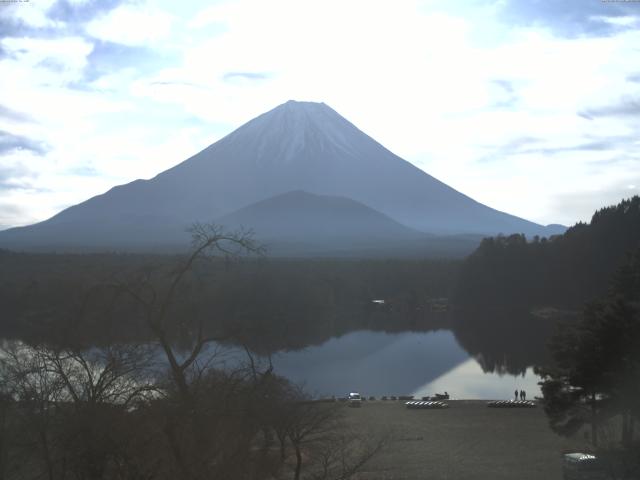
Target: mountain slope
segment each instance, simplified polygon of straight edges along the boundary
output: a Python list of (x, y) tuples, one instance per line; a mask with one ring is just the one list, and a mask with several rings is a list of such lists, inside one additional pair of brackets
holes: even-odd
[(427, 235), (408, 228), (388, 217), (366, 206), (348, 198), (312, 194), (302, 191), (293, 191), (261, 201), (219, 218), (215, 221), (230, 228), (247, 227), (253, 229), (259, 238), (276, 239), (280, 238), (301, 240), (311, 238), (321, 241), (331, 239), (357, 239), (384, 240), (425, 238)]
[(261, 201), (215, 220), (230, 229), (249, 228), (255, 232), (256, 239), (267, 246), (269, 253), (278, 255), (339, 253), (353, 255), (366, 253), (392, 254), (399, 246), (410, 247), (414, 251), (423, 247), (430, 235), (413, 230), (362, 204), (347, 198), (312, 194), (302, 191), (293, 191)]
[(488, 234), (517, 232), (546, 235), (544, 227), (487, 207), (456, 191), (392, 153), (324, 104), (290, 101), (256, 118), (189, 159), (149, 180), (138, 180), (118, 187), (65, 210), (38, 225), (0, 232), (0, 246), (79, 245), (99, 247), (132, 244), (172, 244), (184, 238), (183, 230), (194, 221), (210, 221), (262, 200), (291, 191), (303, 190), (314, 194), (347, 197), (376, 210), (413, 229), (436, 234)]

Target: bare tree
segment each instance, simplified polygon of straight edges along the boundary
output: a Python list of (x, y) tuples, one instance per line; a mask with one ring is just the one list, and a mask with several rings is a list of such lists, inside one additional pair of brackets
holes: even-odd
[(21, 426), (11, 444), (5, 447), (14, 457), (14, 464), (28, 465), (31, 470), (50, 480), (57, 478), (58, 465), (60, 459), (58, 446), (52, 434), (58, 419), (57, 415), (60, 403), (64, 398), (63, 385), (59, 378), (49, 375), (45, 357), (38, 351), (18, 342), (3, 349), (0, 355), (0, 372), (1, 380), (8, 392), (11, 403), (10, 408), (15, 422)]
[[(208, 346), (214, 342), (228, 339), (232, 334), (213, 334), (206, 329), (202, 318), (194, 322), (182, 317), (177, 328), (191, 337), (191, 344), (186, 352), (179, 352), (170, 333), (175, 332), (175, 323), (171, 324), (170, 315), (177, 301), (178, 296), (188, 277), (192, 276), (198, 263), (216, 258), (232, 259), (243, 253), (261, 254), (263, 249), (254, 242), (251, 231), (228, 233), (218, 225), (196, 223), (190, 230), (192, 237), (192, 248), (190, 253), (174, 267), (164, 272), (146, 271), (132, 281), (118, 282), (115, 287), (129, 295), (141, 308), (144, 322), (157, 342), (165, 357), (171, 381), (167, 392), (176, 391), (176, 402), (168, 401), (164, 417), (164, 433), (181, 477), (191, 479), (204, 478), (223, 464), (229, 464), (229, 452), (238, 453), (242, 448), (219, 448), (219, 433), (211, 429), (221, 428), (221, 413), (231, 414), (227, 397), (238, 397), (247, 382), (247, 373), (239, 370), (228, 375), (213, 371), (215, 358)], [(213, 411), (211, 406), (216, 406), (219, 411)]]
[(204, 324), (201, 319), (193, 330), (193, 345), (187, 355), (178, 355), (169, 337), (168, 318), (182, 284), (198, 262), (218, 257), (231, 258), (243, 253), (262, 254), (262, 248), (254, 242), (252, 231), (243, 231), (228, 234), (220, 225), (195, 223), (189, 230), (192, 236), (192, 249), (190, 254), (165, 275), (163, 285), (155, 280), (151, 271), (132, 282), (121, 282), (115, 286), (127, 292), (142, 308), (145, 322), (160, 346), (166, 357), (172, 378), (182, 398), (187, 401), (190, 397), (188, 371), (196, 363), (207, 344), (224, 339), (226, 337), (205, 334)]
[(74, 348), (39, 348), (38, 352), (43, 358), (47, 373), (59, 379), (63, 384), (63, 390), (67, 400), (78, 409), (86, 405), (109, 404), (129, 408), (133, 403), (152, 398), (160, 393), (150, 373), (149, 369), (153, 362), (153, 351), (148, 345), (130, 344), (119, 344), (85, 350)]
[(312, 467), (307, 477), (311, 480), (348, 480), (361, 473), (366, 464), (382, 450), (386, 444), (386, 437), (366, 437), (362, 434), (342, 426), (325, 437), (321, 443), (314, 449), (312, 457)]
[(14, 436), (11, 443), (2, 448), (8, 459), (10, 453), (19, 472), (27, 476), (42, 476), (51, 480), (64, 478), (68, 473), (80, 478), (102, 479), (122, 452), (123, 431), (131, 431), (124, 420), (136, 405), (156, 397), (158, 393), (151, 379), (145, 376), (149, 358), (148, 351), (137, 345), (120, 345), (84, 350), (73, 350), (42, 345), (34, 346), (16, 343), (0, 352), (0, 381), (7, 391), (6, 401), (14, 423)]
[[(0, 479), (45, 478), (49, 480), (139, 480), (168, 479), (203, 480), (213, 478), (259, 480), (293, 473), (294, 479), (350, 479), (378, 450), (375, 444), (348, 430), (342, 420), (340, 405), (312, 402), (301, 391), (274, 373), (272, 363), (261, 361), (246, 347), (246, 362), (223, 368), (215, 347), (223, 341), (249, 338), (254, 332), (212, 328), (203, 316), (189, 314), (198, 309), (189, 301), (201, 274), (200, 263), (217, 259), (231, 260), (242, 253), (261, 254), (249, 231), (228, 234), (219, 226), (197, 224), (192, 228), (193, 244), (191, 252), (168, 269), (166, 260), (87, 292), (70, 320), (71, 331), (87, 315), (99, 324), (104, 310), (113, 307), (128, 313), (132, 304), (153, 338), (152, 342), (90, 346), (82, 344), (83, 335), (70, 336), (60, 346), (16, 344), (0, 353)], [(184, 349), (176, 344), (181, 335), (192, 340)], [(291, 459), (292, 471), (284, 469)]]
[(288, 440), (294, 450), (293, 479), (307, 478), (311, 480), (344, 480), (354, 477), (386, 444), (386, 437), (366, 436), (349, 428), (344, 417), (344, 405), (340, 403), (311, 401), (299, 388), (294, 388), (290, 390), (291, 396), (288, 401), (282, 405), (285, 411), (276, 427), (281, 444), (281, 458), (285, 458), (285, 442)]

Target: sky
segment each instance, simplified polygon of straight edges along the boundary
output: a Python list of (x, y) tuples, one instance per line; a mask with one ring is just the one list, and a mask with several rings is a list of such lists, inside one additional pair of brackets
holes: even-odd
[(180, 1), (82, 0), (0, 0), (0, 229), (37, 222), (119, 184), (153, 176), (191, 156), (254, 117), (290, 99), (324, 102), (393, 152), (447, 184), (488, 206), (543, 224), (588, 221), (595, 210), (640, 192), (640, 1), (584, 0), (272, 0)]

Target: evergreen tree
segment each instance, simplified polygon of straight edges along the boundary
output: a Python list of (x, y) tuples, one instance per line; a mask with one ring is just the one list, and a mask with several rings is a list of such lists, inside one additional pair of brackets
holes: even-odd
[(590, 425), (593, 444), (598, 445), (598, 424), (620, 414), (622, 418), (622, 443), (629, 447), (633, 440), (633, 426), (640, 418), (640, 354), (640, 260), (640, 248), (630, 258), (629, 263), (621, 268), (615, 276), (610, 293), (602, 299), (588, 304), (585, 308), (581, 320), (575, 324), (564, 326), (552, 340), (551, 346), (554, 362), (553, 366), (539, 369), (545, 408), (552, 428), (560, 434), (570, 435), (585, 425)]
[(484, 239), (476, 251), (468, 257), (462, 268), (455, 294), (455, 303), (464, 307), (475, 308), (496, 305), (525, 308), (551, 305), (573, 309), (596, 297), (605, 294), (611, 277), (624, 262), (627, 254), (640, 246), (640, 196), (635, 196), (614, 206), (607, 207), (595, 212), (589, 224), (579, 223), (567, 230), (564, 235), (553, 236), (549, 240), (532, 238), (530, 242), (522, 235), (500, 236)]

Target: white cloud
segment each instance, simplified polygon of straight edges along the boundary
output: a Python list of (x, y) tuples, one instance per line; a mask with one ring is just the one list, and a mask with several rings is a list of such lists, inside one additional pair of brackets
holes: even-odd
[(152, 46), (154, 42), (168, 38), (171, 33), (174, 20), (173, 16), (148, 4), (125, 4), (88, 23), (86, 29), (88, 34), (99, 39), (131, 46), (146, 45)]
[(188, 27), (191, 29), (199, 29), (213, 25), (226, 25), (231, 17), (238, 14), (237, 10), (230, 3), (223, 3), (209, 6), (202, 9), (195, 14), (188, 22)]
[(610, 16), (593, 16), (589, 18), (592, 20), (601, 21), (613, 25), (627, 27), (635, 26), (638, 22), (638, 17), (632, 16), (618, 16), (614, 17)]
[(83, 71), (87, 64), (87, 57), (93, 49), (93, 44), (80, 37), (67, 37), (52, 39), (20, 37), (10, 37), (0, 40), (0, 47), (11, 57), (0, 63), (0, 83), (7, 87), (11, 84), (13, 90), (35, 85), (63, 86), (72, 81), (80, 79)]
[(59, 28), (64, 25), (60, 22), (54, 21), (47, 17), (47, 12), (56, 0), (37, 0), (39, 1), (19, 2), (4, 2), (0, 7), (0, 19), (10, 17), (30, 27), (42, 28), (49, 27)]

